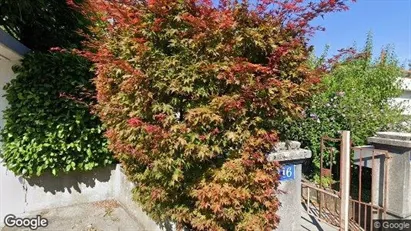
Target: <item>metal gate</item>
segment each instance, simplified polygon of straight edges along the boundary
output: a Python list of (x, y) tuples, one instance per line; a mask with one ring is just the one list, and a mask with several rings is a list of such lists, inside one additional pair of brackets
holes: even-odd
[[(385, 219), (387, 211), (387, 191), (388, 183), (387, 179), (388, 163), (390, 157), (388, 152), (384, 150), (376, 150), (369, 146), (353, 147), (352, 152), (343, 147), (351, 147), (351, 142), (343, 137), (339, 138), (321, 137), (320, 170), (319, 182), (313, 183), (306, 180), (302, 180), (302, 202), (308, 214), (341, 230), (373, 230), (372, 223), (373, 219)], [(340, 146), (340, 150), (335, 149), (335, 146)], [(354, 154), (352, 159), (350, 154)], [(381, 192), (376, 195), (376, 191)]]

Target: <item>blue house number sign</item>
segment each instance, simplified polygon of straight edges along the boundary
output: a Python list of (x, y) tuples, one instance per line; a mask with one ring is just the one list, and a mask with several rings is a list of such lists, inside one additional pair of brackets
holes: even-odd
[(281, 181), (285, 181), (294, 180), (295, 178), (295, 165), (283, 165), (281, 169), (279, 170), (280, 180)]

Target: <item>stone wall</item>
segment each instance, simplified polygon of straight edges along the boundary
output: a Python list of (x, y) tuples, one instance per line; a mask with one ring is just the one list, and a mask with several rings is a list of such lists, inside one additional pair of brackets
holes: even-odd
[(0, 227), (2, 227), (4, 218), (7, 214), (13, 214), (19, 217), (23, 217), (34, 214), (41, 210), (93, 202), (110, 199), (115, 199), (120, 202), (127, 211), (135, 216), (138, 220), (147, 230), (159, 231), (162, 229), (157, 224), (148, 217), (136, 203), (132, 201), (132, 192), (133, 184), (128, 181), (121, 168), (120, 165), (113, 165), (103, 168), (101, 168), (86, 172), (73, 172), (66, 174), (62, 174), (57, 177), (50, 174), (47, 174), (27, 180), (23, 178), (15, 176), (12, 172), (7, 171), (6, 176), (8, 181), (3, 181), (4, 176), (2, 176), (0, 212)]

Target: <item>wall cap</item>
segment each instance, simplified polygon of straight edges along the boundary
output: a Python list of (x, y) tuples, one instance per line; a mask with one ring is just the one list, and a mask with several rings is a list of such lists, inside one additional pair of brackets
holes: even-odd
[(30, 51), (30, 49), (25, 46), (10, 35), (8, 34), (4, 31), (0, 29), (0, 56), (10, 61), (15, 61), (20, 60), (22, 56)]
[(286, 161), (295, 160), (306, 159), (311, 158), (312, 154), (313, 153), (309, 150), (300, 148), (301, 143), (296, 141), (291, 141), (287, 142), (279, 142), (274, 148), (274, 150), (267, 155), (267, 160), (270, 161)]
[(411, 133), (395, 132), (378, 132), (377, 131), (376, 136), (370, 137), (366, 140), (370, 143), (373, 144), (380, 144), (394, 146), (400, 147), (411, 148)]

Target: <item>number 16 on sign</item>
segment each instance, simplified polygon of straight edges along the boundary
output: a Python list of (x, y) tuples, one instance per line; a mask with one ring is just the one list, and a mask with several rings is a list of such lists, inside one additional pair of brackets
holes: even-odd
[(284, 165), (279, 169), (280, 181), (284, 181), (293, 180), (295, 177), (295, 165)]

